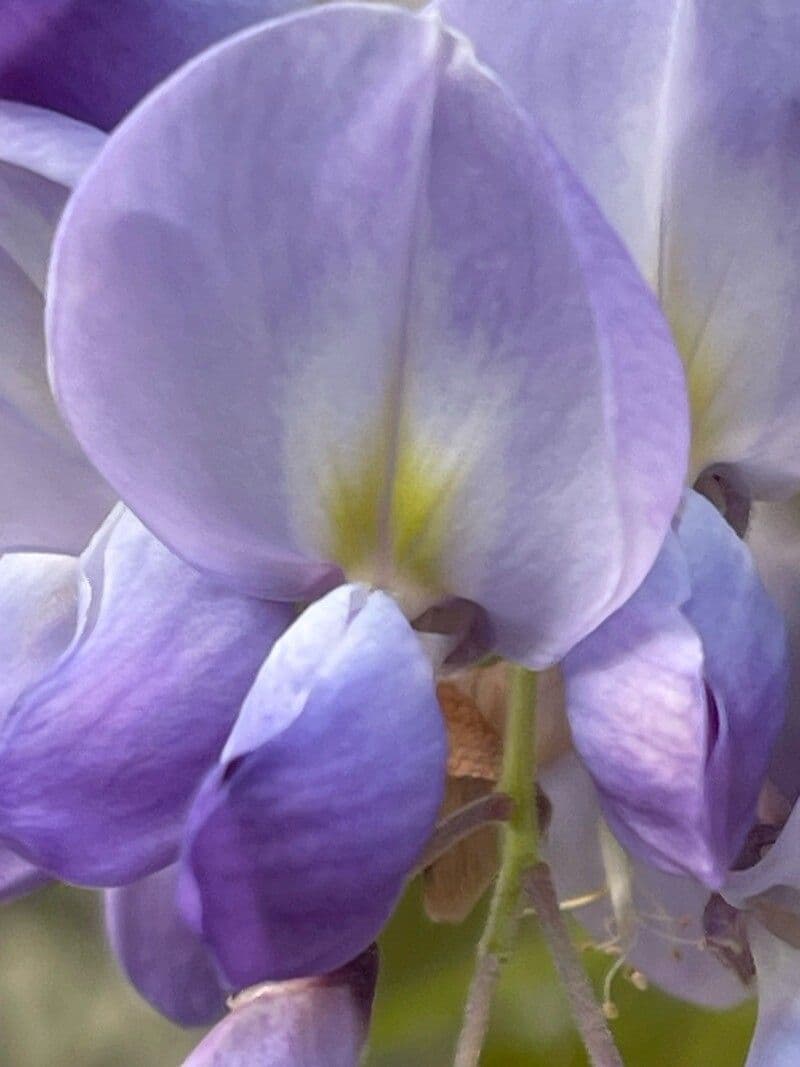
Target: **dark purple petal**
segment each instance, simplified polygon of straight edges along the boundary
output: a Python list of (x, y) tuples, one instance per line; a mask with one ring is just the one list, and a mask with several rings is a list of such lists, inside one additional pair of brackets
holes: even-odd
[(251, 690), (218, 767), (208, 776), (190, 812), (184, 850), (181, 902), (187, 916), (211, 945), (227, 978), (236, 986), (327, 972), (353, 956), (377, 936), (433, 828), (443, 793), (447, 742), (430, 666), (418, 639), (390, 597), (358, 586), (342, 586), (309, 608), (276, 645)]
[(187, 1026), (205, 1025), (216, 1021), (224, 1014), (226, 995), (232, 991), (222, 989), (216, 967), (207, 950), (179, 914), (176, 899), (177, 867), (173, 865), (128, 886), (105, 890), (106, 926), (110, 944), (125, 974), (143, 997), (160, 1012), (177, 1023)]
[(304, 5), (298, 0), (4, 0), (0, 12), (0, 96), (62, 112), (106, 130), (116, 124), (149, 90), (187, 60), (215, 42), (247, 26)]
[(135, 879), (171, 861), (176, 855), (181, 824), (193, 791), (218, 754), (243, 699), (271, 645), (291, 617), (289, 606), (251, 600), (219, 587), (170, 554), (124, 509), (116, 510), (82, 557), (92, 596), (76, 643), (42, 679), (19, 696), (0, 733), (0, 833), (29, 859), (64, 879), (87, 884), (116, 884)]
[(624, 602), (651, 566), (679, 498), (689, 443), (683, 370), (654, 301), (606, 223), (538, 128), (525, 119), (461, 41), (432, 19), (371, 5), (332, 5), (261, 27), (211, 50), (157, 92), (115, 134), (71, 203), (54, 256), (49, 324), (55, 392), (88, 454), (158, 537), (200, 568), (256, 595), (290, 599), (332, 580), (329, 562), (391, 591), (420, 612), (447, 595), (471, 600), (487, 611), (501, 651), (535, 666), (550, 664)]
[(373, 947), (338, 972), (318, 978), (303, 979), (257, 988), (242, 996), (228, 1017), (209, 1034), (184, 1063), (184, 1067), (274, 1067), (358, 1067), (366, 1040), (378, 968), (377, 950)]
[(0, 901), (4, 902), (13, 900), (30, 892), (48, 883), (50, 879), (47, 874), (23, 859), (7, 847), (0, 844)]
[(575, 745), (596, 781), (607, 820), (625, 847), (667, 870), (690, 873), (714, 888), (720, 887), (752, 824), (773, 745), (783, 722), (787, 684), (785, 631), (781, 617), (761, 585), (748, 550), (709, 503), (694, 493), (687, 493), (676, 535), (671, 534), (650, 576), (631, 601), (569, 655), (564, 664), (568, 711)]

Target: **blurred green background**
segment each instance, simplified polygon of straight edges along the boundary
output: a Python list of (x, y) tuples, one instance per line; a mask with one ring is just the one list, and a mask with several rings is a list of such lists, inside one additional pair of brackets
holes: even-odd
[[(5, 1067), (177, 1067), (202, 1034), (198, 1031), (182, 1031), (163, 1020), (125, 984), (104, 944), (97, 896), (57, 885), (0, 910), (0, 1066)], [(462, 927), (435, 926), (423, 916), (417, 886), (412, 886), (383, 939), (383, 965), (367, 1067), (447, 1067), (450, 1061), (483, 914), (482, 907)], [(642, 992), (618, 978), (613, 992), (621, 1016), (613, 1026), (626, 1064), (633, 1067), (741, 1067), (755, 1016), (752, 1004), (722, 1015), (696, 1010), (651, 990)], [(531, 919), (515, 956), (506, 972), (494, 1011), (492, 1032), (483, 1061), (486, 1067), (579, 1067), (587, 1062), (571, 1028), (566, 1006)], [(601, 981), (610, 959), (591, 952), (587, 958), (593, 976)]]

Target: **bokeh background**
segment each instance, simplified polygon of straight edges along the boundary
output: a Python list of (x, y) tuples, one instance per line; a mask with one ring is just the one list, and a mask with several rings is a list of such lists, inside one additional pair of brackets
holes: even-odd
[[(184, 1031), (166, 1022), (127, 986), (105, 946), (98, 896), (57, 885), (0, 909), (0, 1066), (5, 1067), (178, 1067), (203, 1031)], [(484, 908), (480, 907), (462, 927), (433, 925), (423, 915), (418, 887), (412, 885), (382, 940), (383, 964), (367, 1067), (449, 1067)], [(721, 1015), (697, 1010), (650, 989), (642, 992), (625, 980), (616, 979), (613, 995), (620, 1014), (613, 1026), (627, 1067), (741, 1067), (755, 1018), (752, 1003)], [(492, 1031), (483, 1062), (488, 1067), (579, 1067), (587, 1062), (571, 1027), (568, 1010), (535, 929), (535, 920), (526, 920), (519, 949), (507, 968), (495, 1008)], [(611, 962), (607, 956), (587, 951), (589, 968), (598, 984)]]

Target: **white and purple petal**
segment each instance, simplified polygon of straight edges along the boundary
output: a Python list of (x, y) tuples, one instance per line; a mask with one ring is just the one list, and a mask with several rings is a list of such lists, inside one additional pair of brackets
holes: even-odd
[(675, 534), (671, 534), (652, 573), (629, 603), (572, 652), (564, 662), (567, 708), (575, 745), (596, 781), (607, 820), (625, 848), (670, 872), (691, 874), (711, 887), (720, 888), (754, 820), (758, 796), (785, 713), (787, 676), (785, 631), (782, 620), (760, 582), (748, 550), (710, 504), (691, 491), (686, 496)]
[[(290, 607), (245, 598), (218, 586), (170, 554), (124, 509), (115, 509), (80, 561), (91, 596), (80, 610), (66, 595), (55, 603), (75, 620), (74, 633), (65, 651), (63, 626), (35, 661), (43, 670), (35, 680), (25, 673), (26, 686), (6, 715), (0, 734), (0, 835), (34, 863), (65, 879), (86, 884), (119, 884), (139, 877), (175, 859), (182, 821), (194, 790), (221, 749), (243, 699), (269, 649), (292, 615)], [(61, 653), (45, 670), (46, 659), (57, 646)]]
[(218, 766), (207, 777), (189, 815), (182, 860), (181, 903), (187, 918), (211, 946), (226, 978), (235, 986), (328, 972), (357, 954), (379, 933), (432, 830), (443, 795), (446, 755), (445, 729), (435, 693), (432, 668), (416, 635), (390, 597), (361, 586), (342, 586), (308, 608), (276, 645), (250, 691)]
[(707, 946), (703, 919), (710, 892), (693, 879), (668, 874), (632, 857), (626, 862), (620, 849), (618, 869), (607, 870), (600, 844), (600, 826), (603, 818), (596, 789), (590, 777), (575, 755), (568, 755), (542, 773), (541, 783), (552, 804), (552, 820), (542, 849), (551, 866), (559, 900), (566, 901), (601, 894), (599, 899), (573, 912), (600, 945), (611, 945), (612, 960), (623, 952), (626, 962), (642, 972), (650, 982), (677, 997), (708, 1007), (725, 1008), (743, 1000), (751, 991), (731, 968), (724, 966)]
[(143, 520), (181, 556), (251, 593), (280, 598), (319, 592), (337, 579), (335, 565), (392, 589), (416, 609), (448, 594), (476, 601), (489, 612), (501, 650), (536, 666), (551, 663), (628, 597), (652, 563), (677, 501), (688, 447), (683, 373), (656, 307), (607, 225), (539, 130), (524, 119), (465, 46), (435, 20), (389, 9), (334, 5), (253, 30), (210, 51), (155, 94), (117, 131), (71, 204), (53, 268), (50, 336), (55, 386), (64, 410), (88, 453)]

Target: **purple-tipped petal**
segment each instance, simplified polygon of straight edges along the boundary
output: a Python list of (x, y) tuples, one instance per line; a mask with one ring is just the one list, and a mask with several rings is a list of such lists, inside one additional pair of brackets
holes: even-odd
[(373, 946), (340, 972), (313, 979), (301, 979), (254, 990), (244, 995), (228, 1017), (209, 1034), (184, 1063), (184, 1067), (299, 1067), (358, 1067), (366, 1041), (378, 967), (377, 951)]
[(67, 880), (89, 884), (117, 884), (135, 879), (175, 858), (182, 821), (194, 789), (217, 756), (244, 697), (272, 644), (290, 619), (290, 608), (240, 597), (204, 578), (161, 546), (131, 514), (117, 508), (83, 556), (82, 565), (93, 591), (82, 630), (71, 650), (41, 680), (21, 694), (0, 732), (0, 833), (32, 861)]
[(496, 70), (524, 107), (537, 116), (620, 233), (661, 300), (687, 367), (693, 411), (692, 479), (707, 466), (721, 462), (734, 463), (752, 495), (788, 494), (800, 487), (800, 380), (795, 343), (800, 325), (800, 191), (796, 180), (800, 23), (793, 0), (741, 0), (728, 4), (713, 0), (597, 0), (569, 3), (532, 3), (528, 0), (439, 0), (431, 6), (471, 38), (479, 56)]
[(187, 916), (210, 944), (228, 980), (238, 986), (329, 971), (344, 962), (373, 940), (387, 919), (406, 878), (432, 831), (442, 798), (446, 757), (445, 733), (430, 666), (417, 637), (390, 598), (361, 586), (343, 586), (308, 608), (275, 647), (252, 688), (218, 767), (208, 776), (190, 813), (183, 857), (182, 904)]
[(669, 871), (690, 873), (712, 887), (720, 887), (755, 817), (756, 804), (774, 743), (783, 722), (787, 684), (785, 634), (781, 617), (764, 590), (746, 547), (705, 499), (687, 492), (677, 532), (669, 538), (652, 573), (631, 601), (569, 655), (564, 665), (568, 711), (575, 745), (596, 781), (608, 822), (626, 848)]
[(691, 878), (669, 875), (633, 858), (627, 859), (621, 849), (607, 870), (600, 846), (599, 829), (602, 817), (596, 790), (585, 768), (573, 754), (542, 772), (541, 783), (552, 803), (552, 818), (543, 850), (551, 865), (559, 899), (566, 901), (606, 891), (597, 901), (574, 911), (573, 915), (603, 946), (611, 941), (625, 956), (627, 962), (645, 975), (649, 981), (673, 995), (708, 1007), (721, 1008), (732, 1006), (753, 991), (705, 945), (703, 918), (710, 892)]
[(294, 597), (333, 582), (332, 562), (420, 607), (451, 594), (487, 608), (502, 651), (537, 666), (554, 661), (627, 598), (649, 569), (678, 500), (688, 446), (683, 372), (654, 302), (601, 216), (536, 127), (526, 122), (465, 46), (434, 20), (387, 8), (335, 4), (254, 30), (211, 50), (155, 94), (117, 131), (71, 205), (54, 258), (50, 323), (54, 380), (61, 403), (84, 447), (142, 519), (184, 558), (259, 596)]
[(20, 857), (10, 849), (0, 844), (0, 902), (12, 901), (33, 891), (47, 884), (50, 880), (49, 875)]
[(30, 103), (64, 113), (107, 130), (117, 123), (145, 94), (180, 65), (215, 42), (247, 26), (303, 6), (302, 0), (101, 0), (4, 0), (0, 13), (0, 97)]
[(208, 1025), (224, 1015), (226, 995), (231, 991), (222, 989), (216, 968), (207, 950), (181, 917), (177, 907), (177, 866), (173, 865), (128, 886), (105, 891), (106, 927), (110, 944), (124, 973), (143, 997), (162, 1014), (184, 1026)]
[(44, 287), (52, 237), (69, 190), (105, 140), (97, 131), (61, 116), (0, 100), (0, 319), (3, 323), (0, 354), (0, 552), (15, 549), (79, 552), (113, 503), (113, 494), (88, 462), (56, 411), (47, 379), (44, 338)]

